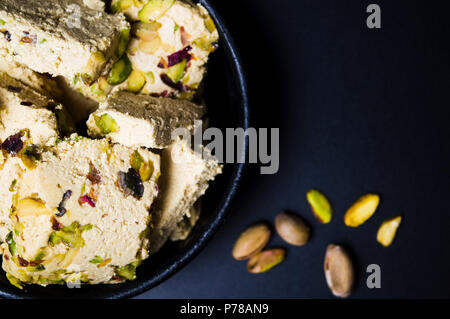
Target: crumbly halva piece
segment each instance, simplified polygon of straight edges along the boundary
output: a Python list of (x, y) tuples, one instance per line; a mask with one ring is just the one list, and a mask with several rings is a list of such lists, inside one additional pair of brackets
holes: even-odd
[(205, 157), (193, 151), (186, 141), (180, 140), (169, 147), (163, 150), (161, 161), (162, 161), (161, 171), (160, 194), (155, 204), (155, 208), (152, 221), (154, 227), (150, 236), (150, 253), (155, 253), (162, 247), (168, 238), (177, 228), (184, 217), (188, 214), (195, 203), (205, 192), (208, 187), (208, 183), (213, 180), (216, 176), (222, 172), (222, 167), (210, 154), (206, 149), (203, 149)]
[(42, 159), (34, 170), (26, 171), (18, 182), (16, 200), (12, 212), (13, 230), (4, 246), (3, 268), (12, 282), (35, 283), (43, 285), (54, 283), (74, 282), (95, 284), (116, 282), (135, 278), (135, 270), (140, 261), (147, 257), (148, 238), (146, 237), (151, 216), (149, 211), (154, 199), (158, 193), (157, 181), (160, 174), (160, 161), (158, 156), (143, 148), (133, 149), (118, 145), (111, 145), (107, 140), (93, 140), (82, 138), (77, 141), (64, 141), (58, 144), (52, 152), (42, 153)]
[(171, 233), (170, 238), (171, 241), (181, 241), (187, 239), (192, 230), (199, 219), (201, 211), (200, 199), (196, 204), (190, 208), (183, 218), (177, 225), (174, 231)]
[(208, 13), (202, 6), (180, 1), (166, 0), (148, 1), (119, 0), (113, 1), (112, 12), (123, 12), (134, 21), (142, 20), (133, 24), (130, 36), (130, 42), (125, 55), (113, 67), (110, 74), (104, 76), (90, 86), (78, 81), (75, 86), (86, 95), (100, 102), (104, 100), (109, 93), (122, 90), (165, 97), (169, 96), (190, 99), (194, 97), (204, 77), (209, 56), (217, 47), (219, 35), (214, 23)]
[[(5, 74), (0, 72), (0, 145), (2, 150), (0, 154), (0, 240), (4, 241), (7, 233), (11, 228), (9, 216), (17, 182), (23, 172), (28, 169), (33, 169), (39, 159), (42, 149), (53, 146), (61, 133), (70, 133), (72, 129), (70, 118), (61, 106), (56, 106), (55, 102)], [(47, 108), (52, 108), (55, 112)]]
[(153, 148), (164, 148), (171, 144), (172, 140), (172, 133), (175, 129), (184, 128), (190, 131), (194, 130), (194, 121), (201, 119), (205, 111), (204, 107), (185, 100), (177, 100), (166, 98), (155, 98), (150, 96), (138, 95), (128, 92), (121, 92), (108, 98), (105, 102), (101, 103), (99, 109), (91, 115), (87, 123), (90, 135), (96, 137), (109, 137), (113, 142), (132, 147), (137, 146), (143, 146)]
[(28, 68), (12, 60), (12, 57), (8, 56), (4, 51), (0, 51), (0, 71), (5, 73), (43, 95), (56, 99), (61, 100), (62, 96), (62, 92), (58, 85), (56, 81), (49, 76), (35, 72)]
[(56, 140), (59, 136), (57, 115), (51, 110), (59, 109), (61, 114), (64, 112), (62, 108), (58, 107), (54, 100), (42, 95), (5, 74), (0, 72), (0, 141), (4, 142), (9, 137), (15, 134), (29, 135), (29, 143), (41, 146), (50, 146), (54, 145)]
[(15, 61), (24, 65), (37, 72), (44, 73), (49, 73), (54, 76), (63, 76), (70, 79), (78, 76), (88, 83), (98, 78), (110, 60), (114, 60), (123, 30), (130, 29), (123, 15), (109, 15), (103, 12), (91, 9), (83, 5), (78, 5), (69, 0), (46, 1), (36, 0), (1, 0), (0, 5), (0, 30), (3, 34), (0, 38), (0, 48), (5, 49)]

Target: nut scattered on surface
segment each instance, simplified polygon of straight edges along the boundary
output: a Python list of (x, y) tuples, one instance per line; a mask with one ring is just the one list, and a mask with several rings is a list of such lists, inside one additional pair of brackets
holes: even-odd
[(352, 227), (358, 227), (370, 218), (375, 212), (379, 204), (380, 200), (379, 195), (375, 194), (367, 194), (360, 197), (347, 211), (344, 217), (344, 221), (347, 226)]
[(324, 266), (324, 270), (327, 283), (331, 291), (335, 296), (343, 298), (347, 297), (350, 295), (354, 281), (354, 272), (351, 260), (344, 248), (338, 245), (330, 244), (327, 248), (325, 256)]
[(242, 233), (236, 242), (233, 249), (232, 253), (233, 257), (237, 260), (244, 260), (250, 258), (259, 252), (265, 247), (268, 242), (270, 238), (271, 232), (269, 228), (265, 223), (259, 223), (250, 227)]
[(329, 201), (326, 196), (317, 190), (313, 189), (308, 191), (306, 196), (309, 203), (315, 216), (320, 222), (325, 224), (330, 222), (332, 218), (332, 213), (333, 213), (331, 205)]
[(282, 262), (285, 258), (285, 250), (281, 248), (272, 249), (266, 250), (260, 252), (255, 255), (248, 261), (247, 268), (249, 272), (254, 274), (263, 273), (271, 269)]
[(276, 216), (275, 221), (275, 227), (277, 232), (283, 240), (292, 245), (299, 246), (305, 245), (308, 241), (310, 236), (310, 229), (303, 220), (300, 216), (284, 212), (281, 212)]
[(402, 216), (398, 216), (384, 221), (378, 230), (377, 235), (377, 241), (382, 245), (386, 247), (390, 246), (392, 243), (395, 237), (397, 230), (400, 225), (402, 220)]

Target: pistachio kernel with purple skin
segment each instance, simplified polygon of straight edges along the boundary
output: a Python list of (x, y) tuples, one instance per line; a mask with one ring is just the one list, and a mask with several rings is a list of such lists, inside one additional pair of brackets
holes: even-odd
[(126, 197), (130, 195), (134, 197), (139, 200), (141, 199), (144, 193), (144, 186), (139, 174), (134, 168), (130, 168), (127, 172), (118, 172), (118, 179), (117, 184), (119, 188), (124, 194)]
[(57, 208), (59, 212), (59, 213), (55, 214), (57, 215), (55, 216), (62, 217), (67, 211), (65, 207), (65, 206), (67, 202), (70, 198), (72, 196), (72, 192), (71, 190), (67, 190), (63, 195), (63, 197)]
[(101, 181), (101, 176), (99, 170), (95, 168), (95, 167), (90, 161), (89, 166), (89, 172), (87, 176), (88, 180), (91, 181), (92, 184), (99, 184)]
[(21, 151), (24, 145), (23, 141), (22, 140), (23, 133), (19, 131), (19, 133), (9, 136), (2, 144), (2, 149), (4, 149), (7, 153), (12, 155), (14, 156)]
[(170, 78), (167, 74), (164, 73), (160, 75), (160, 77), (163, 83), (172, 88), (176, 90), (181, 92), (185, 92), (189, 91), (189, 87), (185, 85), (180, 81), (176, 83), (174, 82)]
[(62, 224), (58, 222), (54, 216), (52, 216), (51, 221), (52, 225), (52, 229), (57, 231), (62, 229), (63, 228)]
[(189, 53), (192, 49), (192, 47), (191, 46), (187, 46), (181, 50), (174, 53), (169, 56), (168, 57), (168, 67), (174, 66), (175, 65), (181, 62), (186, 59), (188, 61), (190, 61), (192, 57), (193, 56)]
[(90, 207), (96, 207), (96, 203), (95, 202), (89, 195), (85, 194), (86, 195), (81, 196), (78, 201), (80, 206), (84, 204), (84, 203), (88, 203)]

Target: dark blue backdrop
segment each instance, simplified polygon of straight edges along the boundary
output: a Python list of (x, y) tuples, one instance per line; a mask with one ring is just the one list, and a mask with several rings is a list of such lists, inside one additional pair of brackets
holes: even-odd
[[(231, 30), (240, 49), (248, 73), (253, 117), (252, 125), (256, 127), (279, 127), (281, 131), (281, 168), (276, 176), (260, 176), (256, 167), (251, 167), (227, 220), (207, 248), (189, 265), (163, 284), (140, 296), (144, 298), (330, 298), (322, 268), (324, 252), (328, 243), (344, 243), (354, 255), (358, 278), (353, 297), (373, 298), (410, 297), (450, 297), (449, 242), (450, 213), (449, 80), (449, 24), (445, 1), (372, 0), (382, 7), (382, 30), (370, 30), (365, 26), (367, 1), (347, 0), (242, 0), (238, 1), (214, 1)], [(288, 247), (289, 256), (282, 265), (263, 275), (248, 275), (245, 263), (233, 261), (231, 251), (235, 239), (247, 225), (257, 220), (271, 220), (283, 208), (300, 214), (313, 226), (313, 238), (307, 246), (299, 248)], [(359, 229), (346, 228), (342, 218), (348, 206), (360, 195), (368, 191), (382, 194), (382, 202), (375, 216)], [(320, 189), (329, 196), (336, 211), (331, 224), (321, 225), (313, 218), (304, 195), (312, 187)], [(377, 228), (384, 219), (399, 214), (404, 215), (404, 220), (394, 244), (388, 248), (381, 247), (375, 240)], [(373, 263), (380, 264), (382, 271), (382, 288), (371, 290), (365, 286), (366, 266)], [(284, 245), (276, 235), (271, 242), (271, 246)]]

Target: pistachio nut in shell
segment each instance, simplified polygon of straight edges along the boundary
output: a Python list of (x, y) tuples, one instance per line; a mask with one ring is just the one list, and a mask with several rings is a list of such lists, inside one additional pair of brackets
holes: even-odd
[(330, 244), (327, 248), (325, 256), (324, 266), (324, 270), (327, 283), (331, 291), (335, 296), (343, 298), (347, 297), (350, 295), (354, 282), (354, 269), (350, 257), (343, 247), (338, 245)]
[(237, 260), (243, 260), (248, 259), (263, 249), (269, 241), (271, 234), (269, 227), (264, 223), (258, 223), (250, 227), (242, 233), (235, 243), (232, 253), (233, 257)]
[(377, 235), (377, 241), (382, 245), (386, 247), (390, 246), (392, 243), (396, 235), (397, 230), (400, 225), (402, 220), (402, 216), (396, 216), (398, 217), (391, 218), (383, 222), (378, 230)]
[(370, 218), (375, 212), (379, 204), (380, 200), (379, 195), (375, 194), (367, 194), (360, 197), (347, 211), (344, 217), (344, 221), (347, 226), (352, 227), (358, 227)]
[(282, 262), (285, 258), (286, 251), (281, 248), (273, 248), (275, 249), (270, 249), (259, 252), (250, 259), (247, 264), (247, 268), (249, 272), (254, 274), (263, 273), (271, 269)]
[(275, 221), (275, 228), (280, 237), (285, 241), (290, 244), (296, 246), (300, 246), (304, 245), (308, 242), (310, 235), (310, 229), (308, 226), (300, 216), (291, 213), (281, 212), (276, 216)]
[(325, 224), (330, 222), (332, 218), (333, 211), (330, 203), (327, 197), (322, 193), (315, 189), (311, 189), (306, 193), (307, 200), (310, 205), (315, 217), (322, 223)]

